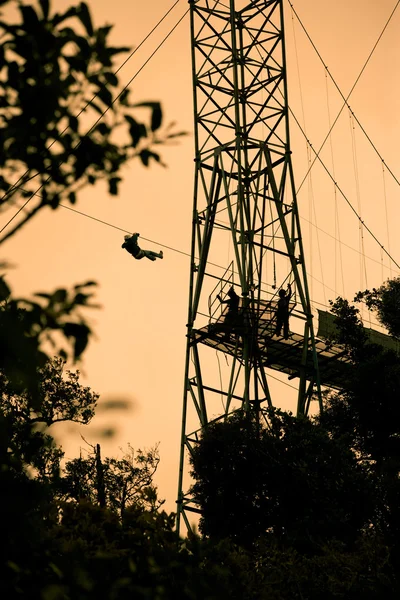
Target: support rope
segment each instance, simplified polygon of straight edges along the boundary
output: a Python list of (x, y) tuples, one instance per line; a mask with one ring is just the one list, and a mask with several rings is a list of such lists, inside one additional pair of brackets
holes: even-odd
[[(290, 0), (288, 1), (298, 21), (304, 32), (335, 86), (344, 102), (341, 108), (316, 155), (316, 156), (310, 169), (316, 161), (319, 155), (345, 106), (346, 106), (351, 110), (348, 101), (364, 71), (389, 24), (392, 19), (395, 12), (400, 4), (400, 0), (397, 0), (396, 4), (392, 11), (367, 58), (348, 95), (345, 97), (329, 70), (322, 57), (310, 36), (293, 6)], [(353, 114), (355, 119), (375, 151), (383, 162), (385, 162), (383, 158), (355, 115)], [(386, 165), (388, 170), (397, 183), (400, 186), (400, 182), (389, 167)], [(297, 191), (299, 191), (305, 181), (307, 175), (306, 173)]]

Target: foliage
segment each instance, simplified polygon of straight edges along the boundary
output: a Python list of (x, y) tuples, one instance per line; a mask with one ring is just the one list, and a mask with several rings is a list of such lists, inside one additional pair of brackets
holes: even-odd
[[(8, 540), (6, 562), (1, 563), (0, 593), (5, 597), (26, 596), (42, 600), (115, 598), (211, 600), (227, 597), (239, 600), (365, 599), (397, 598), (400, 587), (398, 579), (400, 522), (398, 509), (400, 500), (397, 403), (399, 384), (397, 355), (370, 343), (356, 331), (360, 326), (358, 310), (342, 301), (336, 314), (339, 330), (343, 316), (342, 340), (353, 354), (353, 384), (339, 395), (331, 395), (319, 420), (299, 419), (278, 411), (270, 411), (268, 425), (261, 424), (255, 412), (243, 413), (210, 424), (193, 450), (192, 467), (195, 480), (193, 490), (204, 513), (200, 524), (203, 537), (178, 540), (174, 528), (174, 515), (163, 512), (152, 479), (159, 462), (158, 448), (134, 452), (132, 447), (121, 460), (101, 458), (99, 445), (90, 456), (68, 462), (63, 473), (58, 471), (62, 452), (43, 428), (64, 418), (88, 422), (98, 398), (89, 389), (80, 387), (77, 374), (64, 373), (61, 357), (46, 363), (37, 373), (37, 396), (11, 385), (3, 373), (0, 379), (3, 394), (1, 434), (2, 531)], [(43, 320), (43, 333), (49, 330)]]
[[(64, 358), (69, 358), (76, 361), (80, 358), (87, 345), (92, 331), (81, 309), (97, 307), (92, 302), (94, 282), (90, 281), (74, 286), (73, 290), (59, 289), (51, 294), (43, 293), (36, 294), (37, 300), (14, 298), (4, 278), (0, 276), (0, 343), (2, 350), (0, 357), (0, 368), (10, 385), (18, 392), (27, 392), (36, 397), (39, 393), (37, 372), (43, 367), (56, 350)], [(46, 346), (52, 352), (46, 351)]]
[[(382, 465), (386, 457), (399, 455), (399, 426), (400, 410), (397, 398), (400, 391), (400, 361), (397, 353), (378, 344), (370, 342), (365, 333), (359, 334), (357, 330), (363, 328), (358, 309), (339, 297), (332, 305), (339, 331), (339, 336), (349, 349), (353, 358), (352, 377), (346, 384), (346, 388), (339, 393), (328, 396), (325, 413), (320, 420), (338, 435), (347, 435), (352, 446), (364, 460), (372, 460), (374, 464)], [(376, 312), (379, 320), (383, 311), (385, 316), (381, 318), (390, 319), (390, 310), (383, 307), (395, 307), (398, 279), (388, 282), (371, 293), (367, 291), (356, 295), (356, 301), (365, 298), (370, 308)], [(397, 312), (393, 311), (393, 322), (386, 323), (392, 331), (396, 326)]]
[(255, 548), (247, 549), (235, 544), (230, 540), (203, 543), (203, 556), (204, 573), (215, 572), (215, 565), (220, 565), (218, 581), (225, 591), (224, 597), (236, 600), (312, 600), (337, 600), (345, 598), (347, 600), (397, 598), (398, 588), (395, 575), (388, 564), (388, 549), (381, 541), (369, 536), (362, 537), (350, 551), (338, 541), (321, 544), (318, 553), (310, 555), (298, 551), (289, 545), (279, 542), (272, 536), (265, 536), (260, 538)]
[(202, 510), (200, 529), (205, 536), (214, 539), (228, 538), (245, 547), (252, 547), (259, 537), (270, 534), (306, 552), (314, 551), (322, 541), (337, 539), (345, 543), (352, 543), (367, 520), (370, 507), (368, 501), (369, 484), (367, 476), (358, 466), (352, 451), (338, 440), (331, 438), (323, 428), (307, 419), (296, 419), (288, 414), (277, 412), (270, 414), (271, 428), (262, 427), (255, 415), (240, 412), (227, 419), (210, 424), (205, 431), (202, 440), (194, 447), (191, 461), (194, 480), (192, 491)]
[(335, 324), (337, 328), (337, 332), (334, 341), (345, 346), (346, 349), (353, 358), (357, 359), (357, 354), (363, 351), (367, 340), (367, 336), (364, 330), (362, 321), (358, 309), (350, 304), (348, 300), (338, 297), (335, 302), (330, 301), (331, 311), (335, 316)]
[[(56, 445), (48, 430), (49, 425), (65, 420), (87, 423), (93, 415), (98, 396), (79, 383), (79, 374), (68, 371), (64, 374), (64, 361), (60, 358), (47, 361), (36, 373), (37, 384), (34, 396), (29, 388), (17, 388), (8, 378), (5, 369), (0, 370), (0, 486), (2, 490), (0, 505), (0, 526), (4, 539), (8, 539), (6, 551), (0, 565), (8, 574), (3, 576), (4, 597), (13, 597), (25, 572), (35, 572), (35, 561), (41, 557), (41, 569), (46, 570), (46, 550), (52, 525), (57, 518), (57, 508), (54, 502), (55, 493), (59, 485), (60, 473), (60, 462), (63, 456), (62, 449)], [(11, 576), (12, 592), (8, 587)]]
[[(400, 411), (398, 399), (400, 394), (400, 362), (398, 353), (377, 344), (371, 343), (368, 338), (360, 338), (349, 333), (346, 311), (337, 314), (337, 323), (342, 337), (350, 347), (353, 358), (352, 376), (342, 391), (328, 396), (325, 409), (319, 420), (322, 426), (335, 438), (345, 440), (348, 446), (353, 449), (358, 461), (369, 471), (374, 487), (373, 499), (375, 507), (372, 524), (375, 532), (380, 532), (389, 549), (390, 561), (395, 571), (400, 567), (400, 551), (398, 543), (400, 532), (399, 510), (400, 504)], [(358, 293), (355, 298), (357, 302), (363, 300), (392, 335), (397, 335), (398, 319), (397, 302), (399, 286), (399, 279), (386, 281), (380, 288)], [(347, 311), (357, 315), (359, 321), (359, 310), (347, 302)], [(342, 299), (338, 299), (334, 306), (344, 305)]]
[(30, 562), (31, 569), (20, 568), (17, 573), (8, 570), (7, 582), (13, 585), (17, 582), (22, 592), (29, 590), (29, 598), (76, 600), (94, 600), (100, 598), (123, 600), (130, 598), (169, 600), (217, 600), (225, 596), (226, 588), (218, 576), (222, 569), (218, 566), (209, 566), (207, 576), (201, 565), (204, 555), (202, 547), (198, 540), (189, 544), (178, 541), (174, 528), (174, 515), (163, 512), (149, 512), (139, 508), (132, 507), (127, 510), (122, 523), (114, 512), (87, 502), (68, 505), (63, 513), (61, 523), (55, 527), (41, 555), (34, 555)]
[(38, 383), (38, 394), (33, 401), (28, 389), (17, 393), (4, 374), (0, 372), (0, 387), (1, 391), (0, 408), (0, 418), (3, 426), (2, 439), (9, 458), (13, 461), (20, 461), (21, 467), (24, 471), (29, 467), (34, 469), (38, 481), (52, 481), (58, 478), (59, 463), (63, 453), (54, 443), (52, 437), (46, 432), (49, 427), (55, 423), (65, 421), (88, 423), (93, 416), (98, 395), (92, 392), (89, 387), (83, 387), (79, 382), (79, 372), (67, 371), (64, 377), (64, 361), (59, 357), (46, 363), (37, 373)]
[(77, 502), (84, 500), (95, 504), (104, 495), (104, 502), (100, 501), (112, 511), (123, 517), (127, 509), (133, 506), (152, 512), (158, 510), (164, 502), (158, 499), (156, 488), (153, 483), (153, 477), (157, 469), (160, 459), (157, 446), (148, 450), (143, 451), (139, 449), (135, 451), (129, 444), (128, 450), (122, 459), (106, 458), (102, 461), (99, 447), (93, 448), (93, 452), (86, 458), (77, 458), (67, 462), (61, 482), (61, 497), (65, 500), (73, 500)]
[[(52, 12), (49, 0), (39, 0), (36, 6), (17, 2), (17, 18), (13, 19), (13, 11), (0, 13), (0, 141), (2, 148), (0, 163), (0, 192), (4, 193), (1, 203), (4, 208), (20, 198), (29, 200), (30, 207), (19, 222), (3, 239), (11, 235), (45, 206), (55, 209), (61, 201), (77, 202), (77, 193), (85, 186), (105, 179), (110, 194), (117, 195), (123, 164), (137, 156), (146, 167), (153, 161), (163, 164), (160, 155), (155, 150), (156, 145), (166, 143), (184, 133), (174, 131), (172, 125), (162, 128), (163, 118), (160, 102), (152, 101), (133, 103), (128, 88), (121, 89), (115, 69), (115, 59), (131, 49), (111, 46), (108, 39), (113, 26), (94, 27), (88, 6), (83, 2), (62, 12)], [(143, 122), (139, 116), (144, 111), (149, 112), (149, 119)], [(14, 4), (13, 0), (1, 4), (7, 8)]]
[[(133, 593), (145, 598), (158, 597), (175, 597), (182, 579), (175, 579), (174, 572), (185, 571), (185, 556), (189, 572), (193, 561), (186, 550), (181, 552), (173, 527), (175, 517), (159, 510), (161, 503), (152, 479), (159, 462), (158, 448), (134, 452), (132, 447), (122, 460), (108, 459), (101, 461), (99, 447), (95, 456), (68, 462), (63, 473), (59, 470), (63, 453), (48, 432), (48, 426), (64, 420), (87, 423), (93, 415), (98, 396), (79, 383), (79, 373), (64, 372), (64, 360), (57, 358), (46, 363), (37, 373), (39, 393), (34, 403), (27, 389), (17, 393), (4, 374), (0, 373), (1, 400), (0, 407), (0, 483), (2, 491), (0, 506), (0, 529), (8, 542), (0, 566), (0, 593), (2, 597), (28, 596), (32, 598), (89, 598), (107, 597), (124, 598)], [(97, 492), (102, 483), (105, 491), (103, 504)], [(87, 493), (76, 493), (85, 486)]]
[(378, 288), (373, 288), (372, 291), (366, 290), (357, 294), (355, 298), (356, 302), (364, 301), (368, 309), (373, 311), (377, 316), (381, 324), (386, 327), (390, 335), (396, 339), (400, 339), (400, 277), (389, 279), (382, 285)]

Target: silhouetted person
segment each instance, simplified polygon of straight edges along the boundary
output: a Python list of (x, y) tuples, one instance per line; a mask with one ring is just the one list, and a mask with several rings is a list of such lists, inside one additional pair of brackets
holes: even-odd
[(122, 244), (122, 248), (126, 249), (128, 253), (132, 255), (135, 259), (139, 260), (145, 257), (154, 262), (157, 258), (163, 259), (163, 252), (161, 251), (158, 253), (152, 251), (146, 250), (142, 250), (139, 246), (137, 241), (140, 234), (138, 232), (133, 234), (124, 236), (125, 242)]
[[(224, 319), (223, 326), (230, 329), (237, 323), (239, 314), (239, 305), (240, 299), (234, 289), (232, 285), (228, 291), (227, 296), (230, 297), (226, 300), (222, 300), (221, 296), (217, 294), (217, 299), (223, 304), (228, 304), (228, 309)], [(229, 341), (229, 331), (227, 331), (225, 335), (225, 339)]]
[(276, 317), (277, 321), (275, 330), (274, 334), (280, 336), (282, 328), (283, 326), (284, 338), (286, 341), (289, 336), (289, 303), (291, 296), (291, 287), (289, 283), (287, 291), (283, 289), (279, 289), (279, 299), (277, 304)]

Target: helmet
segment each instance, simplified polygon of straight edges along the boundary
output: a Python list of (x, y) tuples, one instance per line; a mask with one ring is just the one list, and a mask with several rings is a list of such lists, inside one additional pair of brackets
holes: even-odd
[(131, 235), (125, 235), (124, 238), (126, 240), (130, 239)]

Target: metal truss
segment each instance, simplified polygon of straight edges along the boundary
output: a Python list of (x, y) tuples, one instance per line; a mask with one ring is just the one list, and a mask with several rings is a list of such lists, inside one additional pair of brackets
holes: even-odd
[[(188, 319), (178, 504), (178, 527), (181, 517), (189, 528), (188, 512), (199, 512), (195, 500), (184, 488), (187, 459), (202, 430), (211, 421), (222, 418), (235, 410), (256, 410), (261, 418), (265, 418), (267, 409), (275, 405), (269, 385), (269, 368), (286, 373), (297, 385), (297, 414), (307, 414), (312, 397), (320, 400), (320, 381), (290, 150), (283, 14), (282, 0), (190, 0), (195, 129), (195, 175)], [(294, 292), (291, 308), (291, 327), (295, 320), (297, 331), (285, 340), (274, 335), (278, 290), (290, 283)], [(217, 296), (223, 296), (232, 284), (240, 298), (240, 323), (229, 332), (224, 325), (224, 314)], [(225, 359), (226, 378), (210, 375), (210, 351), (214, 357)], [(232, 264), (226, 263), (226, 247), (232, 252)]]

